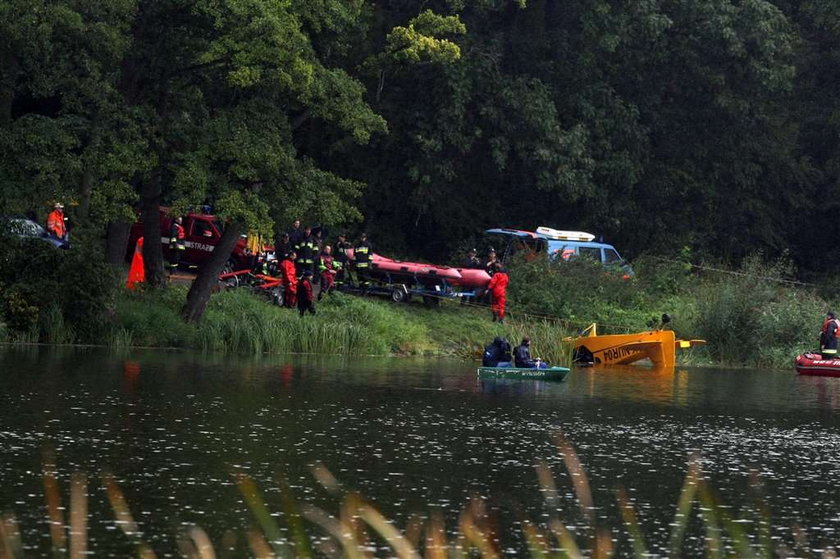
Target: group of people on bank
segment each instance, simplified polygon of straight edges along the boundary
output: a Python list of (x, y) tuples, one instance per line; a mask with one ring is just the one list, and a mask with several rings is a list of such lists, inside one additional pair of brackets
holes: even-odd
[[(277, 237), (274, 249), (275, 261), (270, 261), (259, 240), (254, 236), (254, 246), (248, 245), (252, 255), (251, 269), (255, 273), (280, 278), (284, 289), (284, 305), (290, 308), (297, 307), (302, 315), (307, 313), (315, 314), (315, 302), (342, 285), (352, 283), (363, 290), (374, 284), (371, 274), (373, 249), (366, 233), (361, 233), (355, 243), (351, 243), (345, 234), (339, 233), (333, 243), (326, 241), (323, 227), (301, 226), (301, 219), (295, 219), (290, 228)], [(484, 260), (479, 260), (475, 249), (469, 250), (463, 268), (484, 269), (491, 277), (486, 289), (490, 297), (493, 321), (504, 322), (506, 307), (506, 294), (509, 278), (494, 250), (490, 248)], [(171, 273), (175, 273), (182, 262), (187, 243), (183, 217), (177, 216), (171, 221), (169, 235), (168, 267)], [(320, 286), (314, 298), (315, 285)]]
[[(275, 254), (278, 264), (277, 273), (281, 279), (284, 287), (284, 305), (290, 308), (297, 306), (301, 316), (307, 313), (315, 314), (315, 301), (313, 284), (320, 285), (317, 300), (330, 293), (336, 288), (352, 280), (351, 269), (356, 275), (356, 279), (361, 287), (369, 285), (372, 248), (366, 233), (362, 233), (355, 244), (351, 244), (344, 233), (338, 234), (334, 244), (329, 243), (322, 237), (322, 229), (308, 226), (302, 227), (300, 220), (295, 220), (289, 230), (281, 234), (275, 246)], [(258, 273), (271, 274), (266, 259), (257, 262)], [(349, 253), (352, 249), (353, 253), (352, 261)]]

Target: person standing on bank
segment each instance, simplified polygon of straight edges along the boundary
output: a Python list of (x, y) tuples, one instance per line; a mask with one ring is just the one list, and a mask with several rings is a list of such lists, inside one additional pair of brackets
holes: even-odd
[(296, 262), (298, 275), (301, 276), (305, 270), (313, 271), (315, 260), (317, 253), (315, 238), (311, 232), (311, 228), (307, 226), (304, 230), (304, 236), (300, 243), (295, 248), (297, 255), (297, 260)]
[(58, 239), (66, 240), (67, 234), (67, 219), (64, 213), (64, 205), (60, 202), (55, 202), (53, 211), (49, 213), (47, 221), (47, 231)]
[(314, 304), (313, 289), (311, 281), (312, 275), (311, 270), (305, 270), (298, 284), (298, 293), (297, 304), (300, 316), (302, 318), (307, 311), (314, 316), (316, 313)]
[(838, 337), (840, 337), (840, 320), (836, 319), (836, 314), (832, 311), (828, 311), (823, 325), (821, 330), (820, 341), (820, 346), (821, 354), (823, 359), (836, 359), (838, 356)]
[(320, 301), (323, 295), (331, 293), (335, 282), (335, 278), (342, 265), (332, 256), (332, 248), (327, 243), (324, 247), (320, 255), (318, 265), (319, 272), (321, 277), (319, 293), (317, 299)]
[(482, 264), (477, 256), (477, 251), (475, 248), (471, 248), (467, 253), (467, 255), (462, 262), (461, 267), (469, 269), (478, 269), (482, 268)]
[(292, 228), (288, 231), (289, 241), (291, 249), (297, 249), (298, 246), (303, 240), (305, 236), (303, 230), (300, 229), (301, 223), (299, 219), (295, 219), (292, 225)]
[(278, 262), (280, 262), (284, 260), (286, 256), (293, 248), (290, 241), (289, 234), (285, 232), (280, 235), (275, 246), (275, 257)]
[(488, 274), (492, 276), (495, 272), (496, 264), (500, 264), (497, 258), (496, 251), (491, 246), (488, 251), (487, 259), (485, 260), (483, 265), (485, 270)]
[(350, 280), (348, 268), (348, 257), (347, 250), (353, 247), (351, 245), (348, 241), (347, 243), (345, 234), (342, 233), (337, 236), (337, 241), (335, 245), (335, 259), (340, 267), (335, 279), (336, 279), (336, 285), (339, 286)]
[(298, 285), (295, 266), (296, 254), (294, 250), (290, 250), (286, 255), (284, 259), (281, 263), (280, 272), (284, 287), (284, 306), (291, 308), (295, 307), (297, 303), (297, 291)]
[(488, 285), (487, 288), (491, 295), (492, 300), (491, 305), (491, 309), (493, 316), (493, 321), (503, 323), (504, 321), (506, 306), (506, 290), (509, 282), (509, 278), (502, 265), (497, 262), (494, 267), (494, 272)]
[(372, 247), (367, 238), (367, 236), (365, 232), (361, 233), (359, 241), (354, 248), (354, 255), (355, 265), (359, 286), (363, 289), (370, 287), (370, 274), (369, 276), (371, 261)]
[(169, 263), (170, 275), (177, 271), (180, 260), (186, 248), (185, 241), (185, 231), (183, 225), (183, 218), (180, 215), (173, 220), (170, 228), (169, 245), (170, 252), (169, 255)]

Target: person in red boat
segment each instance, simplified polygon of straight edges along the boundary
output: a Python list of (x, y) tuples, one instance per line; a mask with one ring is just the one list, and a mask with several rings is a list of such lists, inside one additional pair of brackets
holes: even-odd
[(509, 282), (509, 278), (502, 265), (497, 262), (494, 267), (494, 273), (487, 287), (490, 292), (492, 297), (491, 310), (493, 314), (493, 321), (503, 323), (505, 314), (506, 302), (506, 289)]
[(826, 319), (822, 327), (820, 338), (820, 342), (821, 354), (823, 359), (836, 359), (838, 356), (838, 337), (840, 337), (840, 320), (836, 319), (836, 314), (832, 311), (827, 311)]

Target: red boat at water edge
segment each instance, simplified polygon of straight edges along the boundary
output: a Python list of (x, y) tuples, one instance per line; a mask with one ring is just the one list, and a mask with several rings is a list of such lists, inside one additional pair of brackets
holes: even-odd
[(802, 354), (796, 357), (795, 362), (795, 368), (799, 375), (840, 377), (840, 359), (823, 359), (820, 353), (815, 353), (811, 352)]

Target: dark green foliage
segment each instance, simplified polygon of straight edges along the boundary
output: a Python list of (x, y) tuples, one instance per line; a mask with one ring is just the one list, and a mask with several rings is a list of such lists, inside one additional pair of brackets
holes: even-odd
[(520, 310), (536, 316), (545, 315), (563, 320), (575, 331), (593, 322), (599, 322), (599, 332), (639, 330), (645, 328), (653, 313), (665, 311), (652, 311), (654, 306), (634, 278), (626, 278), (621, 270), (607, 270), (599, 264), (583, 259), (567, 262), (551, 263), (540, 258), (533, 261), (514, 264), (510, 269), (511, 282), (508, 293), (513, 311)]
[(9, 329), (6, 336), (23, 337), (31, 341), (62, 342), (105, 343), (104, 336), (108, 330), (114, 307), (114, 299), (118, 281), (115, 272), (103, 262), (102, 255), (85, 249), (60, 250), (39, 239), (20, 239), (4, 236), (0, 241), (0, 321), (5, 322)]
[(703, 282), (695, 292), (698, 300), (698, 314), (695, 333), (709, 342), (708, 350), (715, 362), (757, 366), (781, 366), (803, 351), (818, 349), (821, 321), (828, 307), (827, 303), (806, 289), (797, 289), (783, 283), (790, 278), (790, 264), (784, 261), (766, 263), (756, 255), (746, 260), (741, 270), (725, 277), (717, 276)]

